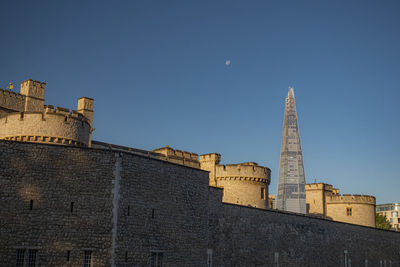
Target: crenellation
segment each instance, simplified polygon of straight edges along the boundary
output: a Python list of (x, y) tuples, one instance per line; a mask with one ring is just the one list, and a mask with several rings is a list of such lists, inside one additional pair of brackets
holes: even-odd
[(55, 109), (53, 105), (47, 105), (44, 107), (44, 111), (47, 113), (54, 113), (55, 111)]
[(200, 168), (200, 163), (198, 159), (198, 154), (185, 151), (177, 150), (173, 149), (168, 146), (152, 150), (165, 156), (167, 161), (174, 163), (183, 165), (196, 168)]
[(256, 177), (262, 177), (262, 178), (266, 177), (270, 173), (270, 169), (266, 167), (260, 166), (256, 163), (252, 162), (235, 164), (218, 165), (216, 168), (216, 174), (218, 177), (231, 176), (237, 176)]
[(25, 105), (25, 96), (15, 92), (8, 90), (0, 89), (0, 110), (4, 112), (1, 113), (21, 112), (24, 111)]
[(0, 139), (24, 141), (25, 142), (43, 142), (68, 145), (91, 146), (91, 135), (94, 129), (92, 128), (93, 112), (93, 99), (85, 97), (78, 100), (78, 110), (76, 111), (61, 107), (55, 107), (52, 105), (44, 105), (44, 96), (46, 83), (30, 79), (21, 82), (20, 94), (4, 90), (0, 90), (0, 124), (4, 125), (0, 130)]
[(367, 195), (353, 194), (347, 194), (339, 195), (341, 194), (337, 195), (333, 195), (328, 197), (328, 203), (338, 202), (359, 203), (364, 204), (368, 204), (375, 205), (376, 199), (374, 196)]
[[(23, 136), (41, 136), (46, 137), (49, 143), (57, 143), (50, 137), (74, 140), (73, 144), (78, 143), (87, 145), (88, 147), (90, 126), (86, 118), (84, 118), (81, 114), (77, 115), (76, 113), (73, 115), (65, 112), (65, 110), (59, 110), (55, 112), (51, 109), (47, 112), (24, 112), (7, 114), (7, 115), (0, 118), (0, 125), (4, 125), (0, 129), (0, 139), (26, 141), (18, 137)], [(28, 140), (32, 142), (36, 140)]]
[(244, 162), (246, 163), (219, 165), (215, 165), (215, 176), (212, 178), (210, 172), (210, 185), (213, 186), (212, 182), (215, 178), (215, 186), (220, 187), (224, 189), (223, 202), (236, 204), (246, 206), (250, 206), (264, 209), (268, 208), (268, 186), (270, 183), (270, 169), (266, 167), (260, 166), (254, 162)]
[(58, 107), (57, 106), (55, 112), (63, 115), (68, 115), (70, 114), (70, 110), (66, 108)]

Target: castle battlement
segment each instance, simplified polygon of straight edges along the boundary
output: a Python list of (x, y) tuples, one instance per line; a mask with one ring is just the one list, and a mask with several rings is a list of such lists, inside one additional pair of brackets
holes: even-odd
[(190, 152), (180, 150), (176, 150), (171, 148), (168, 146), (160, 148), (154, 149), (153, 152), (156, 152), (165, 156), (167, 161), (187, 166), (196, 168), (200, 168), (200, 163), (198, 159), (198, 154)]
[(11, 113), (0, 118), (0, 139), (21, 141), (34, 142), (54, 143), (70, 145), (87, 146), (89, 145), (89, 136), (91, 129), (89, 122), (84, 116), (78, 113), (69, 114), (63, 110), (61, 111), (47, 110), (47, 112), (31, 112)]
[(0, 88), (0, 94), (3, 96), (10, 97), (18, 99), (25, 100), (25, 98), (26, 96), (16, 92), (10, 91), (12, 90), (7, 90)]
[(329, 188), (333, 188), (333, 186), (329, 184), (321, 183), (314, 183), (310, 184), (305, 184), (305, 188), (310, 190), (320, 190)]
[(174, 163), (204, 170), (209, 172), (209, 185), (217, 187), (224, 188), (223, 201), (229, 203), (234, 203), (242, 205), (256, 207), (264, 209), (268, 207), (267, 201), (268, 197), (268, 186), (270, 182), (271, 169), (261, 166), (254, 162), (248, 162), (237, 164), (218, 165), (221, 159), (221, 155), (217, 153), (211, 153), (199, 155), (198, 154), (174, 149), (167, 146), (153, 150), (161, 156), (164, 156), (163, 160)]
[(168, 146), (165, 147), (156, 149), (153, 150), (153, 151), (164, 154), (167, 156), (174, 157), (178, 157), (178, 158), (194, 160), (198, 161), (198, 154), (190, 152), (180, 150), (176, 150), (171, 148)]
[(9, 90), (0, 89), (0, 111), (2, 110), (4, 111), (0, 113), (0, 116), (5, 113), (14, 112), (20, 112), (24, 111), (25, 106), (25, 102), (26, 96), (23, 95)]
[(335, 188), (330, 184), (322, 183), (312, 183), (310, 184), (305, 184), (305, 189), (306, 191), (317, 190), (323, 190), (333, 194), (337, 194), (339, 193), (339, 189)]
[(216, 163), (217, 164), (219, 163), (221, 159), (221, 155), (217, 153), (209, 153), (207, 154), (203, 154), (199, 156), (199, 160), (200, 162), (204, 162), (211, 161)]
[(44, 96), (46, 83), (29, 79), (21, 83), (20, 93), (16, 93), (0, 89), (0, 139), (21, 141), (64, 144), (67, 145), (90, 146), (91, 140), (93, 112), (93, 99), (89, 98), (80, 98), (78, 101), (78, 111), (70, 110), (66, 108), (49, 105), (44, 106)]
[(376, 201), (376, 200), (374, 196), (367, 195), (349, 194), (345, 194), (341, 195), (340, 194), (336, 195), (328, 196), (327, 199), (328, 204), (339, 204), (343, 203), (360, 204), (366, 204), (375, 205)]
[(44, 100), (44, 94), (46, 83), (35, 80), (29, 79), (22, 82), (21, 81), (21, 86), (20, 90), (21, 94), (28, 96), (33, 96), (39, 98), (43, 98)]
[(216, 176), (218, 180), (224, 177), (241, 177), (258, 178), (263, 181), (269, 183), (270, 175), (270, 169), (266, 167), (260, 166), (256, 163), (252, 162), (247, 162), (247, 163), (219, 165), (216, 166)]

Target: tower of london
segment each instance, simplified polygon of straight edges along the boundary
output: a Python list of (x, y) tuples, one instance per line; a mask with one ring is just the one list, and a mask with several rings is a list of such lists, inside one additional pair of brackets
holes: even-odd
[(379, 266), (383, 261), (393, 266), (400, 266), (400, 233), (376, 229), (371, 217), (375, 206), (375, 197), (339, 195), (339, 190), (325, 184), (305, 184), (307, 214), (272, 209), (268, 205), (269, 185), (271, 181), (271, 169), (251, 161), (241, 163), (221, 164), (222, 155), (218, 153), (199, 154), (175, 149), (168, 146), (149, 151), (93, 140), (93, 99), (85, 97), (78, 100), (77, 111), (45, 105), (45, 83), (29, 79), (21, 83), (20, 93), (0, 89), (0, 256), (0, 266), (257, 266), (342, 266), (350, 262), (355, 266)]

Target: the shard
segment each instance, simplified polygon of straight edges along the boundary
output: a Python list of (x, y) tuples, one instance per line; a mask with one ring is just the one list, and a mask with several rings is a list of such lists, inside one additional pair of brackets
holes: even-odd
[(279, 173), (276, 206), (277, 209), (305, 214), (306, 212), (305, 177), (300, 139), (295, 101), (293, 88), (289, 87), (288, 97), (286, 97), (283, 128)]

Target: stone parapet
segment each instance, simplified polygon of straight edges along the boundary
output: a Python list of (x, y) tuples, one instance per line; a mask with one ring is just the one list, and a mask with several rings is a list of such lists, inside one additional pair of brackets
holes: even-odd
[(224, 179), (228, 178), (231, 179), (254, 180), (270, 184), (270, 176), (271, 170), (266, 167), (260, 166), (256, 163), (252, 162), (245, 163), (236, 164), (222, 165), (216, 165), (216, 179)]
[(362, 204), (366, 204), (375, 205), (376, 201), (376, 199), (374, 196), (353, 194), (354, 195), (348, 194), (344, 194), (342, 195), (336, 195), (328, 196), (327, 199), (327, 203), (329, 204), (342, 203), (347, 203), (352, 204), (350, 203)]
[(167, 161), (178, 164), (195, 168), (200, 168), (200, 163), (198, 159), (198, 154), (185, 151), (177, 150), (173, 149), (168, 146), (165, 147), (152, 150), (165, 156)]
[(209, 154), (204, 154), (199, 156), (199, 161), (201, 162), (205, 162), (209, 161), (214, 162), (217, 164), (219, 163), (221, 159), (221, 155), (217, 153), (207, 153)]
[(324, 189), (325, 190), (330, 190), (328, 189), (332, 190), (333, 188), (333, 186), (329, 184), (321, 183), (314, 183), (310, 184), (305, 184), (305, 189), (308, 190), (320, 190)]
[(24, 111), (25, 105), (25, 100), (26, 96), (23, 95), (18, 93), (13, 92), (9, 90), (0, 89), (0, 108), (6, 109), (9, 112), (20, 112)]
[(11, 113), (0, 118), (0, 139), (32, 142), (53, 143), (68, 145), (85, 146), (89, 146), (89, 136), (91, 129), (89, 122), (84, 116), (76, 112), (71, 112), (67, 109), (62, 108), (52, 109), (51, 106), (47, 106), (44, 112), (31, 112)]

